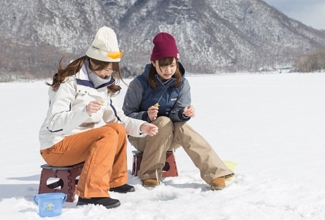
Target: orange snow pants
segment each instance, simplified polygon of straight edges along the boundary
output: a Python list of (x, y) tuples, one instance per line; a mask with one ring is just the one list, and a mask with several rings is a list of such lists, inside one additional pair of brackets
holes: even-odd
[(125, 128), (121, 125), (116, 123), (112, 123), (104, 126), (66, 137), (60, 142), (54, 145), (50, 149), (41, 150), (41, 155), (48, 164), (54, 166), (68, 166), (84, 162), (85, 163), (80, 176), (77, 188), (77, 195), (83, 198), (102, 197), (110, 197), (108, 190), (111, 188), (123, 185), (127, 182), (128, 175), (127, 170), (127, 145)]

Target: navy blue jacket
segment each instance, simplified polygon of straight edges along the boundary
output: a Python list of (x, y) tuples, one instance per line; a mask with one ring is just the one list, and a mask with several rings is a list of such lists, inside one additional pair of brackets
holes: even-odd
[(190, 105), (191, 101), (190, 86), (188, 80), (184, 76), (185, 70), (179, 62), (179, 68), (181, 72), (183, 77), (181, 86), (177, 88), (174, 87), (175, 79), (176, 78), (172, 78), (164, 83), (160, 80), (158, 75), (154, 76), (158, 85), (158, 88), (152, 88), (148, 81), (148, 76), (150, 65), (151, 64), (147, 64), (143, 73), (135, 78), (130, 83), (129, 88), (125, 96), (123, 106), (123, 110), (126, 115), (130, 117), (144, 120), (150, 122), (147, 112), (148, 108), (154, 105), (159, 101), (159, 109), (158, 116), (167, 116), (174, 122), (182, 121), (186, 121), (191, 119), (182, 114), (185, 107)]

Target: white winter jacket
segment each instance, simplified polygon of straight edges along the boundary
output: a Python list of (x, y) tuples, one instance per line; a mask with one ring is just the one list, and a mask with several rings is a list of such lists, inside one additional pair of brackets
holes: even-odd
[[(43, 123), (40, 130), (39, 135), (40, 146), (41, 150), (49, 148), (64, 139), (65, 137), (92, 129), (99, 123), (103, 121), (107, 123), (117, 122), (123, 125), (129, 135), (137, 137), (144, 135), (139, 133), (140, 127), (145, 121), (135, 119), (125, 116), (123, 110), (114, 105), (114, 100), (111, 94), (108, 93), (107, 85), (101, 88), (95, 89), (91, 81), (89, 81), (85, 63), (81, 69), (75, 76), (67, 77), (65, 82), (60, 84), (59, 88), (55, 93), (52, 89), (52, 87), (49, 88), (49, 107), (46, 118)], [(95, 100), (100, 101), (100, 102), (104, 101), (103, 105), (99, 111), (89, 116), (86, 110), (86, 105)]]

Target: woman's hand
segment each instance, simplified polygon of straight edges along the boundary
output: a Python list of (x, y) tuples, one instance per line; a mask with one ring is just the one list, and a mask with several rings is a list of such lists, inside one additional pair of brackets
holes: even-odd
[(102, 103), (98, 101), (92, 101), (86, 106), (86, 110), (89, 116), (90, 114), (90, 117), (92, 113), (96, 113), (101, 107)]
[(158, 127), (156, 125), (146, 122), (144, 123), (140, 126), (140, 129), (141, 131), (149, 136), (153, 136), (157, 134), (158, 130)]
[(183, 112), (183, 116), (184, 115), (188, 117), (192, 117), (190, 118), (195, 117), (195, 110), (194, 106), (190, 105), (190, 106), (185, 107)]
[(150, 106), (152, 107), (149, 107), (147, 112), (148, 114), (149, 119), (152, 121), (154, 121), (157, 117), (159, 108), (155, 106)]

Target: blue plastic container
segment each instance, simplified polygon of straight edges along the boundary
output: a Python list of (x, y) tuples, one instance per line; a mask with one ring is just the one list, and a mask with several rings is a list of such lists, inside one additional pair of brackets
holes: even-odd
[(67, 197), (67, 195), (63, 193), (58, 193), (47, 193), (35, 195), (34, 198), (35, 203), (37, 204), (39, 208), (39, 213), (38, 211), (39, 216), (44, 217), (50, 217), (59, 216), (62, 212), (62, 204), (66, 201)]

